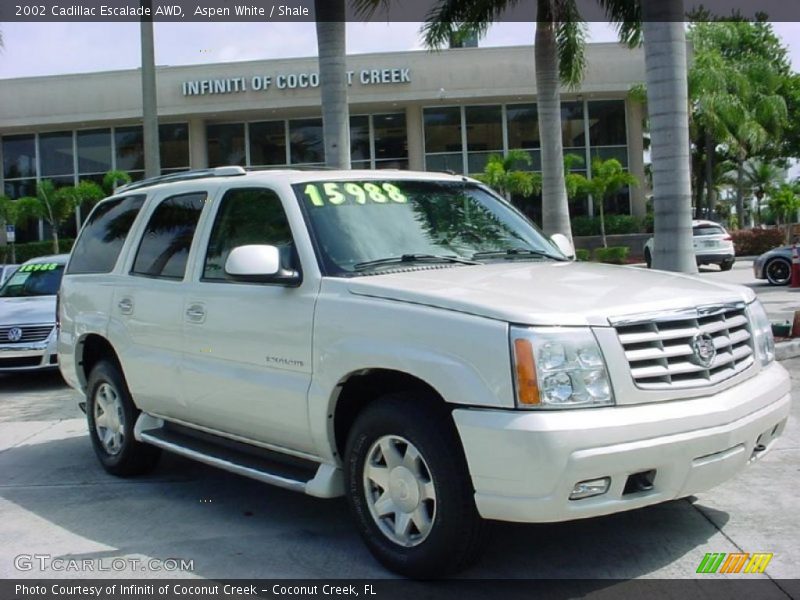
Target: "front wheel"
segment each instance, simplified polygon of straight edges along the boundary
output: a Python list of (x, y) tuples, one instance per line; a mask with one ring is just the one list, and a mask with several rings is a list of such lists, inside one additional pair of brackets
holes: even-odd
[(417, 578), (436, 578), (461, 570), (477, 557), (482, 538), (483, 523), (475, 508), (474, 493), (459, 440), (450, 413), (433, 405), (438, 399), (407, 394), (392, 394), (375, 401), (359, 415), (350, 432), (345, 455), (348, 501), (360, 533), (371, 552), (387, 568), (402, 575)]
[(122, 476), (138, 475), (153, 470), (160, 455), (160, 449), (136, 441), (133, 434), (133, 428), (140, 412), (134, 404), (122, 374), (118, 366), (111, 362), (101, 361), (92, 369), (87, 386), (87, 404), (86, 411), (90, 436), (94, 450), (105, 470), (113, 475)]
[(788, 285), (790, 281), (792, 265), (788, 260), (781, 258), (772, 258), (765, 266), (765, 274), (768, 281), (771, 285), (779, 286)]

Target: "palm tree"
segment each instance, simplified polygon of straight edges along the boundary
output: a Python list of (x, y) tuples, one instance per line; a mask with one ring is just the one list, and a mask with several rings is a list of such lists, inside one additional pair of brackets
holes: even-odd
[(654, 215), (654, 239), (653, 268), (688, 273), (697, 273), (697, 268), (693, 251), (691, 222), (692, 218), (690, 175), (690, 152), (688, 122), (688, 97), (683, 0), (662, 0), (658, 2), (642, 2), (642, 13), (648, 105), (653, 173)]
[(761, 225), (761, 205), (764, 198), (767, 195), (780, 184), (783, 178), (783, 170), (777, 164), (767, 161), (749, 161), (745, 167), (745, 179), (746, 185), (752, 192), (756, 198), (757, 224)]
[[(140, 24), (142, 77), (143, 112), (143, 136), (145, 177), (154, 177), (160, 175), (160, 161), (157, 104), (157, 98), (152, 17), (142, 17)], [(152, 10), (152, 0), (141, 0), (141, 7), (148, 7)]]
[[(543, 229), (546, 234), (562, 233), (572, 240), (565, 180), (561, 120), (560, 88), (562, 83), (572, 88), (577, 87), (582, 79), (585, 67), (585, 25), (580, 17), (575, 0), (537, 0), (537, 19), (534, 52), (538, 116), (542, 165)], [(517, 0), (478, 1), (474, 0), (440, 0), (431, 12), (423, 29), (426, 44), (432, 48), (441, 47), (449, 41), (454, 31), (482, 36), (491, 24), (507, 9), (517, 4)], [(623, 0), (598, 0), (611, 21), (616, 23), (621, 41), (635, 46), (640, 40), (638, 4)]]
[(346, 33), (345, 0), (315, 0), (316, 22), (323, 128), (323, 136), (325, 148), (325, 161), (327, 166), (342, 169), (351, 169), (350, 154), (349, 114), (346, 75)]
[(504, 156), (497, 154), (490, 155), (483, 173), (477, 176), (476, 178), (494, 189), (508, 200), (514, 195), (521, 196), (527, 198), (541, 191), (541, 177), (538, 173), (522, 170), (516, 168), (520, 163), (531, 164), (532, 160), (530, 154), (524, 150), (512, 149)]
[(592, 178), (587, 181), (586, 190), (592, 197), (595, 204), (599, 211), (602, 242), (604, 249), (607, 245), (604, 215), (604, 208), (605, 200), (628, 186), (633, 186), (638, 184), (637, 178), (626, 171), (618, 160), (612, 159), (604, 160), (597, 158), (592, 161)]

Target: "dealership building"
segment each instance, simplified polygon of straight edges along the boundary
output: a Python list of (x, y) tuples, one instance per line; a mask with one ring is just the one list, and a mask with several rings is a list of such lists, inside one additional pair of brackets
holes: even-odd
[[(418, 51), (356, 55), (347, 58), (352, 162), (354, 168), (427, 170), (480, 174), (489, 156), (515, 148), (530, 152), (532, 171), (540, 168), (533, 46), (491, 48), (456, 48), (436, 52)], [(306, 167), (323, 164), (324, 155), (316, 57), (157, 68), (158, 106), (162, 173), (232, 164), (254, 167)], [(72, 185), (83, 179), (99, 181), (108, 170), (125, 170), (135, 179), (143, 177), (142, 100), (140, 70), (129, 70), (0, 80), (0, 188), (10, 199), (35, 194), (37, 181), (48, 179), (59, 185)], [(581, 157), (575, 169), (591, 176), (591, 157), (615, 158), (643, 181), (643, 106), (629, 95), (632, 88), (645, 80), (643, 51), (611, 43), (588, 45), (586, 77), (578, 90), (563, 89), (561, 118), (564, 152)], [(609, 209), (618, 213), (645, 214), (643, 185), (629, 189), (609, 200)], [(44, 223), (17, 230), (17, 242), (49, 238)], [(570, 203), (574, 215), (593, 213), (588, 198)], [(541, 198), (527, 201), (526, 211), (538, 221)]]

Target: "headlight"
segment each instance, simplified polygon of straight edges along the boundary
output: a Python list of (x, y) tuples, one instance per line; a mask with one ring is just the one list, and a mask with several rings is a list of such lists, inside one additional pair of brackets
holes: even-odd
[(775, 345), (771, 323), (760, 301), (756, 300), (748, 306), (756, 354), (761, 362), (762, 366), (766, 366), (775, 359)]
[(569, 408), (607, 406), (615, 404), (610, 381), (603, 357), (595, 337), (589, 328), (534, 328), (512, 327), (510, 333), (516, 383), (516, 405), (521, 408)]

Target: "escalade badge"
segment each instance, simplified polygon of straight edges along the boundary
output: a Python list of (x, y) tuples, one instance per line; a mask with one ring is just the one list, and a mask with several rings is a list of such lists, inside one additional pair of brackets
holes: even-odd
[(711, 365), (716, 355), (716, 351), (712, 337), (706, 333), (702, 333), (694, 336), (691, 342), (693, 353), (691, 359), (694, 363), (707, 368)]
[(15, 327), (8, 330), (7, 337), (10, 342), (18, 342), (22, 337), (23, 333), (21, 329), (17, 327)]

